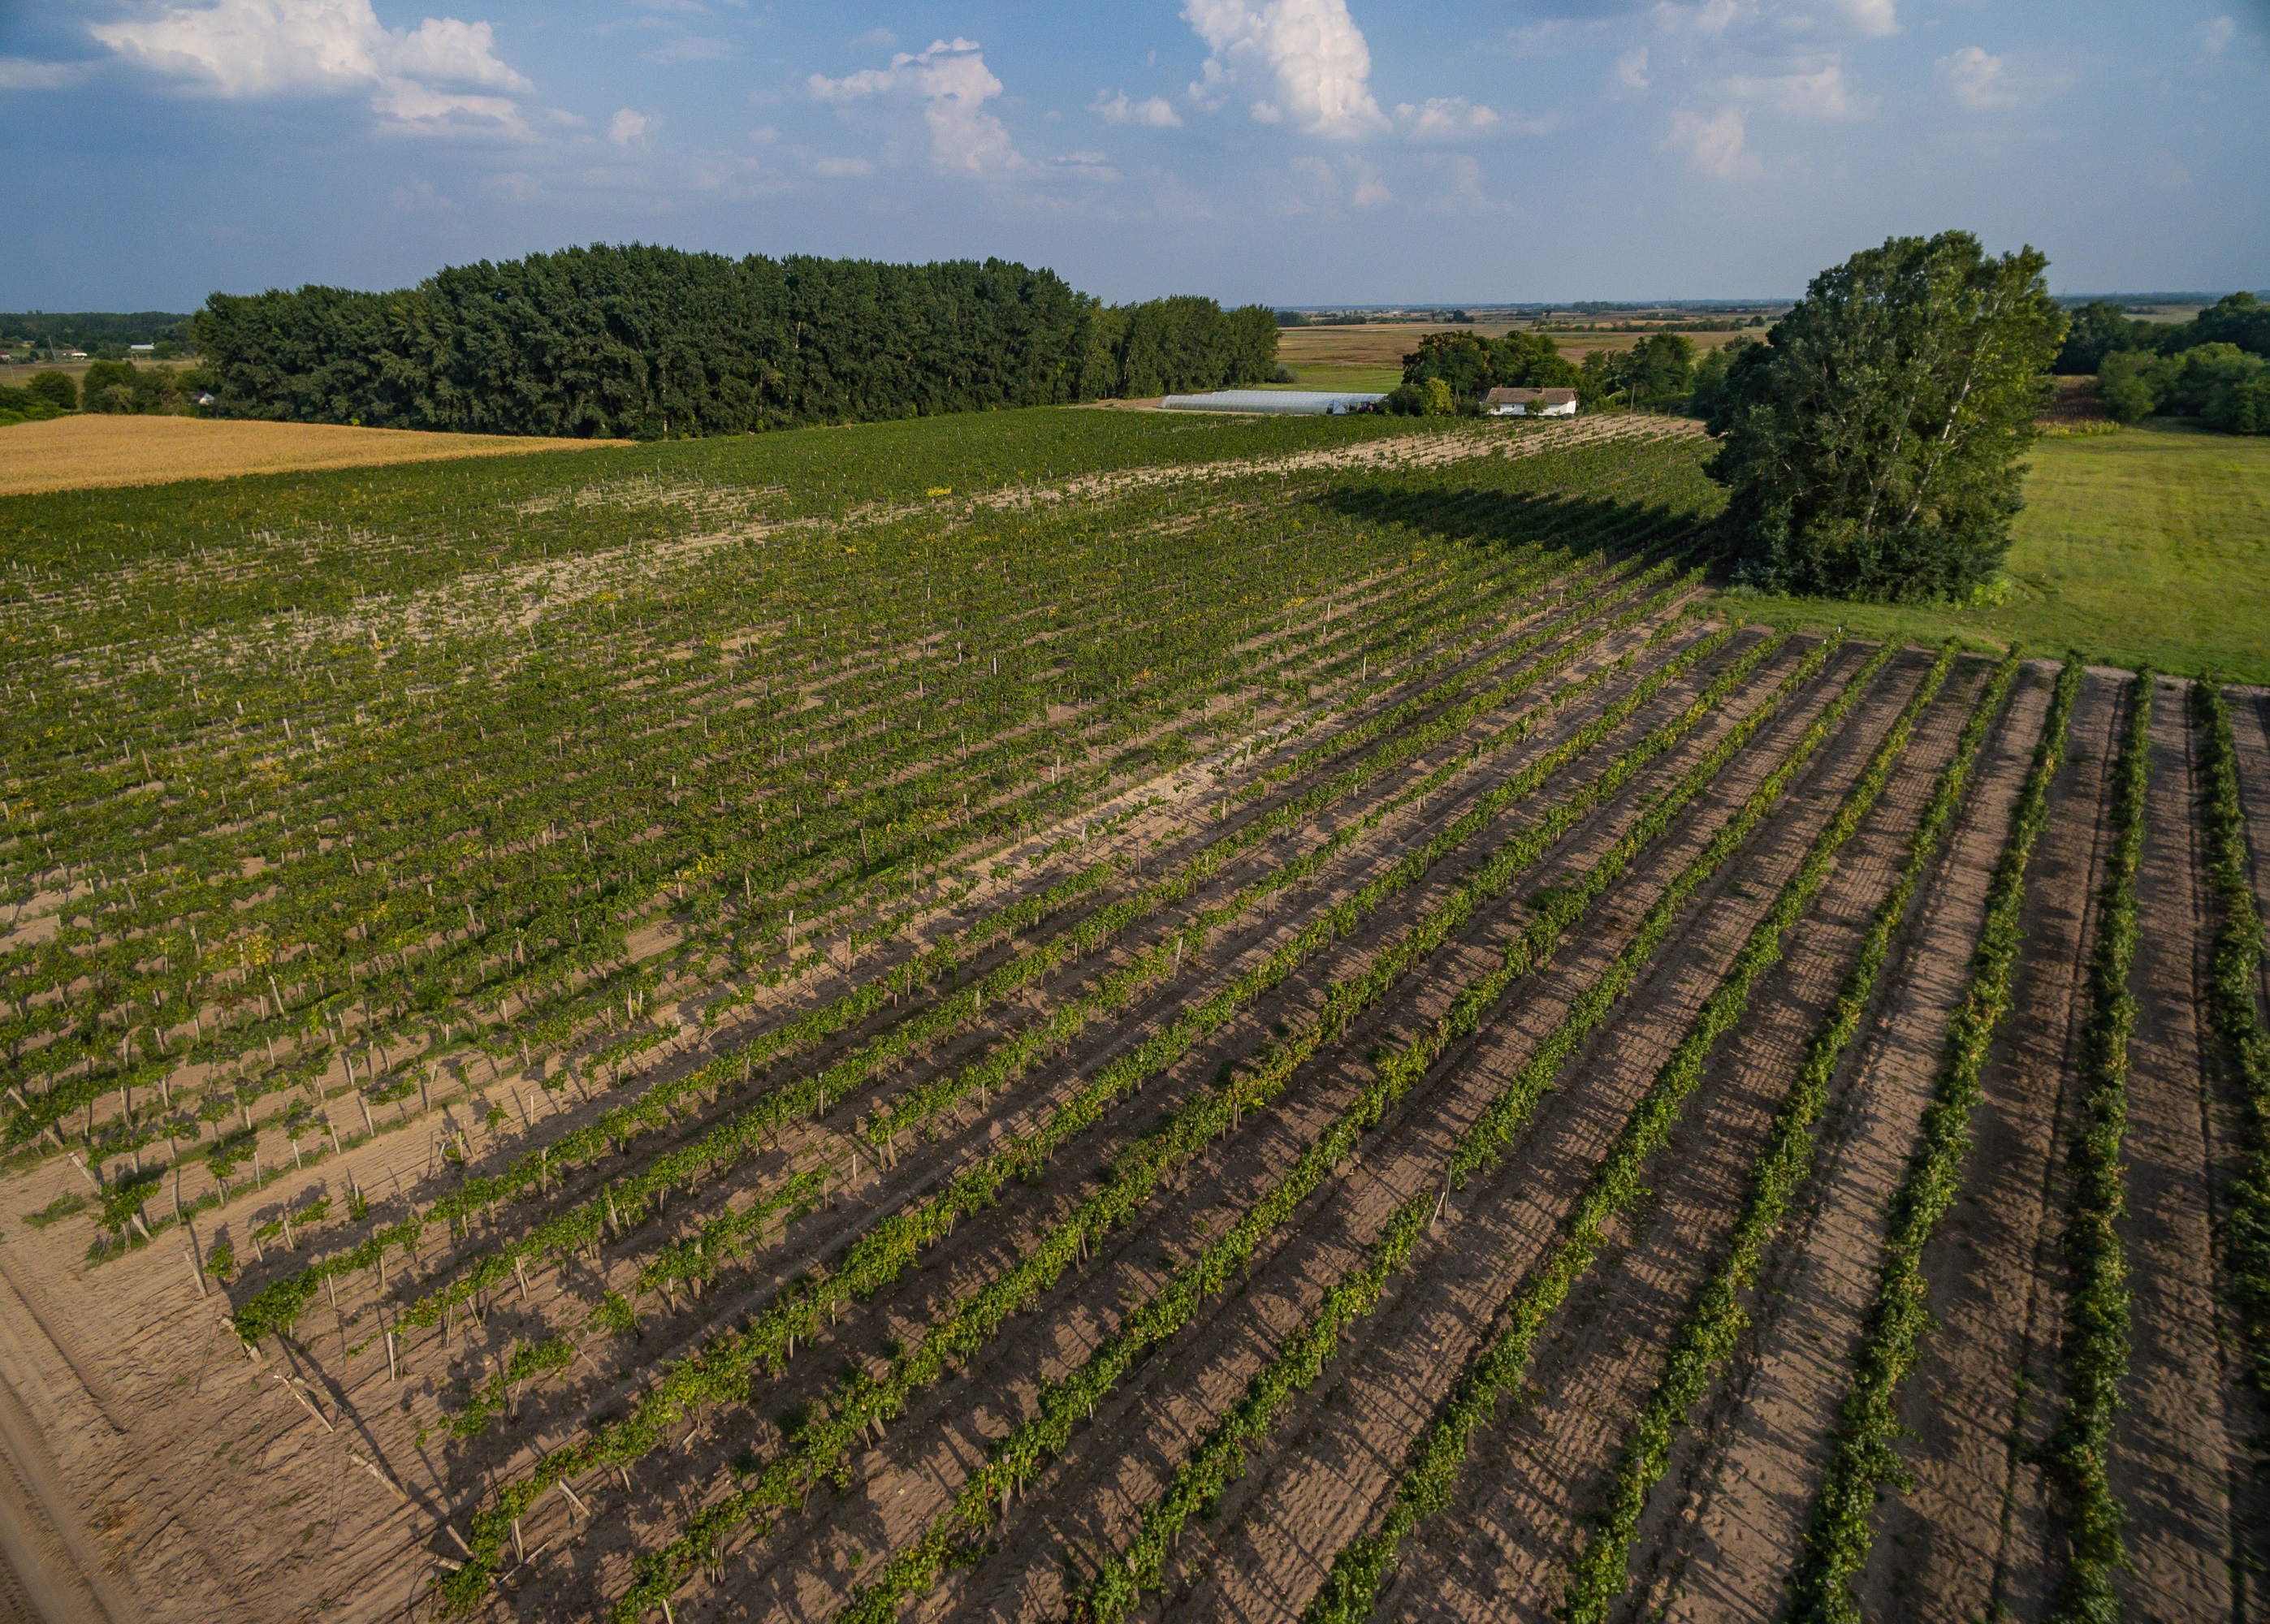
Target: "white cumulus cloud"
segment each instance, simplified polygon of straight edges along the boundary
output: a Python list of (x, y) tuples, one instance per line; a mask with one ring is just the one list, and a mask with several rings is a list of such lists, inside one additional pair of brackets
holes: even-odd
[(815, 73), (807, 78), (808, 92), (816, 100), (842, 106), (877, 98), (908, 97), (919, 102), (929, 131), (933, 160), (941, 167), (982, 173), (1022, 168), (1026, 164), (999, 119), (986, 110), (983, 104), (1002, 93), (1004, 86), (985, 65), (978, 43), (958, 37), (950, 41), (938, 41), (920, 54), (894, 54), (887, 69), (862, 70), (836, 79)]
[(1431, 98), (1421, 104), (1401, 103), (1395, 109), (1395, 121), (1406, 134), (1421, 140), (1458, 139), (1487, 133), (1502, 123), (1499, 115), (1488, 107), (1474, 104), (1461, 97)]
[(1162, 98), (1154, 96), (1133, 102), (1124, 91), (1109, 96), (1100, 91), (1088, 109), (1110, 125), (1138, 125), (1156, 128), (1179, 128), (1182, 121), (1171, 105)]
[(199, 82), (225, 98), (367, 93), (375, 111), (407, 124), (430, 126), (466, 122), (517, 128), (519, 108), (510, 97), (482, 92), (527, 93), (530, 84), (496, 56), (491, 24), (427, 17), (416, 30), (387, 29), (378, 22), (368, 0), (219, 0), (205, 6), (168, 6), (149, 16), (91, 28), (93, 38), (122, 56), (156, 72)]
[(1868, 37), (1882, 37), (1898, 33), (1901, 30), (1896, 15), (1895, 0), (1843, 0), (1843, 10), (1858, 33)]
[(1252, 116), (1266, 123), (1287, 120), (1302, 133), (1340, 138), (1358, 137), (1384, 130), (1388, 122), (1368, 86), (1370, 61), (1367, 42), (1342, 0), (1188, 0), (1182, 13), (1210, 50), (1200, 80), (1191, 85), (1191, 99), (1203, 107), (1220, 106), (1234, 87), (1249, 82), (1266, 89), (1251, 105)]
[(1747, 146), (1746, 115), (1740, 108), (1729, 108), (1709, 118), (1686, 109), (1676, 113), (1663, 150), (1684, 150), (1695, 168), (1723, 179), (1742, 179), (1757, 174), (1760, 168), (1758, 159)]
[(661, 118), (626, 108), (618, 110), (609, 121), (607, 131), (610, 141), (619, 145), (627, 146), (640, 141), (661, 125)]
[(1651, 85), (1648, 47), (1643, 44), (1619, 56), (1615, 67), (1616, 81), (1622, 88), (1634, 93), (1644, 93)]
[(2002, 59), (1972, 45), (1937, 59), (1933, 68), (1960, 106), (1971, 112), (1987, 111), (2013, 105), (2017, 99), (2017, 90)]
[(1832, 57), (1785, 73), (1764, 75), (1732, 75), (1724, 83), (1727, 94), (1744, 102), (1761, 102), (1780, 112), (1808, 118), (1839, 120), (1864, 117), (1875, 109), (1874, 99), (1855, 95), (1846, 81), (1841, 62)]

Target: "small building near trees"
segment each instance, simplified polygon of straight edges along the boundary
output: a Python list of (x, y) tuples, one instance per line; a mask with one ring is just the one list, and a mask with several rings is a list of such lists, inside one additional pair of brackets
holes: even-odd
[(1575, 416), (1577, 409), (1577, 392), (1570, 388), (1495, 387), (1489, 390), (1480, 404), (1485, 416)]

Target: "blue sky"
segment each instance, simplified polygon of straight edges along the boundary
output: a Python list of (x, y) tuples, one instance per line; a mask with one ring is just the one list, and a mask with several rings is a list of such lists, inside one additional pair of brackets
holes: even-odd
[(1814, 271), (1888, 234), (1967, 226), (1999, 249), (2030, 241), (2051, 255), (2056, 290), (2216, 289), (2270, 285), (2270, 0), (1122, 0), (1110, 6), (951, 0), (783, 5), (741, 0), (0, 0), (0, 141), (12, 181), (0, 308), (191, 308), (206, 293), (323, 281), (369, 288), (409, 284), (441, 264), (599, 240), (908, 259), (996, 255), (1054, 266), (1078, 285), (1117, 300), (1183, 291), (1287, 304), (1763, 296), (1796, 293)]

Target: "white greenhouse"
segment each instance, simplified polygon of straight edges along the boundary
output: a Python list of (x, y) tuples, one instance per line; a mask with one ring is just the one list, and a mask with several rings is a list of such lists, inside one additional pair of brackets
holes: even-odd
[(1385, 398), (1383, 394), (1273, 389), (1232, 389), (1197, 395), (1168, 395), (1161, 403), (1163, 409), (1175, 410), (1305, 415), (1336, 415), (1370, 409)]

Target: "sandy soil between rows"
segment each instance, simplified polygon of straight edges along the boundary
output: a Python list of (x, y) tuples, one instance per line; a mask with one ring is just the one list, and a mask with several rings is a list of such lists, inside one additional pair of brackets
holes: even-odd
[(1967, 983), (1969, 958), (1983, 918), (1987, 883), (2048, 705), (2047, 686), (2038, 676), (2023, 680), (1981, 755), (1954, 838), (1911, 922), (1907, 944), (1884, 973), (1883, 995), (1824, 1123), (1807, 1201), (1789, 1220), (1749, 1303), (1754, 1324), (1732, 1373), (1674, 1454), (1666, 1484), (1641, 1532), (1637, 1568), (1654, 1615), (1690, 1624), (1762, 1624), (1780, 1616), (1784, 1578), (1794, 1569), (1827, 1448), (1881, 1262), (1883, 1212), (1910, 1152), (1949, 1017)]
[(2065, 1161), (2081, 1028), (2087, 1016), (2086, 970), (2101, 911), (2098, 894), (2111, 838), (2106, 810), (2111, 764), (2125, 716), (2125, 682), (2087, 677), (2073, 712), (2067, 753), (2048, 799), (2049, 819), (2029, 863), (2022, 948), (2012, 997), (1972, 1115), (1962, 1190), (1923, 1253), (1934, 1325), (1900, 1398), (1903, 1420), (1911, 1431), (1899, 1452), (1917, 1477), (1910, 1494), (1886, 1497), (1870, 1561), (1858, 1585), (1871, 1613), (1950, 1621), (1996, 1616), (2043, 1617), (2053, 1592), (2055, 1570), (2048, 1487), (2036, 1450), (2059, 1415), (2057, 1351), (2066, 1319), (2066, 1272), (2061, 1250)]

